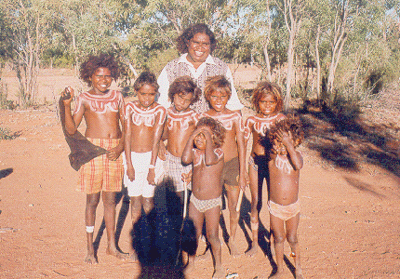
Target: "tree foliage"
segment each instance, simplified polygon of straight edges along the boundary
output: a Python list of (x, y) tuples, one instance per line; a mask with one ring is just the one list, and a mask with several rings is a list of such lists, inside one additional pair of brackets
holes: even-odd
[(218, 46), (214, 54), (227, 62), (256, 64), (264, 70), (260, 79), (268, 79), (276, 82), (286, 89), (287, 104), (293, 94), (307, 99), (316, 97), (332, 103), (340, 94), (349, 99), (361, 99), (380, 90), (384, 85), (400, 76), (399, 69), (400, 0), (357, 1), (353, 0), (224, 0), (210, 1), (190, 0), (186, 1), (170, 0), (138, 0), (134, 2), (126, 0), (58, 0), (2, 0), (0, 4), (0, 61), (11, 61), (20, 79), (21, 103), (28, 104), (34, 102), (37, 89), (36, 77), (40, 67), (77, 67), (86, 55), (101, 52), (111, 52), (119, 56), (130, 69), (128, 78), (136, 75), (139, 70), (147, 69), (158, 73), (167, 62), (178, 55), (175, 45), (176, 38), (189, 25), (200, 22), (208, 24), (215, 33), (218, 40)]

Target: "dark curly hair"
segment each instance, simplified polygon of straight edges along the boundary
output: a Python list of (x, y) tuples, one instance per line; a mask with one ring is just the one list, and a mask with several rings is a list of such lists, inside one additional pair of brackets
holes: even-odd
[(302, 124), (300, 119), (297, 115), (291, 114), (285, 118), (277, 122), (273, 125), (270, 128), (266, 136), (271, 143), (276, 139), (277, 141), (277, 135), (278, 131), (289, 132), (291, 133), (293, 139), (294, 145), (295, 148), (299, 146), (304, 138), (304, 132), (302, 128)]
[(98, 68), (106, 68), (110, 70), (112, 78), (115, 80), (119, 78), (120, 74), (120, 66), (118, 61), (111, 55), (104, 53), (102, 53), (96, 56), (94, 55), (89, 55), (85, 61), (81, 64), (80, 69), (80, 78), (90, 86), (91, 86), (91, 80), (90, 80), (92, 76)]
[(211, 77), (207, 78), (206, 83), (204, 90), (205, 99), (208, 101), (212, 93), (216, 91), (222, 91), (227, 93), (229, 98), (230, 98), (232, 93), (231, 90), (231, 83), (222, 75), (218, 75)]
[(252, 103), (257, 113), (260, 111), (259, 104), (259, 102), (261, 98), (267, 95), (272, 95), (275, 99), (277, 103), (276, 109), (276, 113), (282, 111), (283, 105), (282, 95), (282, 91), (280, 87), (276, 84), (271, 82), (265, 81), (258, 83), (256, 87), (253, 91), (252, 98)]
[(190, 76), (183, 76), (176, 78), (171, 84), (169, 88), (168, 96), (171, 102), (173, 102), (174, 96), (174, 95), (179, 94), (181, 94), (186, 95), (191, 93), (193, 94), (191, 102), (191, 104), (195, 103), (199, 98), (202, 93), (201, 89), (197, 87), (196, 83), (193, 80)]
[(157, 84), (157, 79), (154, 73), (148, 72), (142, 72), (136, 80), (134, 84), (134, 89), (136, 92), (139, 91), (142, 86), (146, 84), (152, 86), (158, 91), (159, 87), (158, 82)]
[(188, 52), (188, 48), (189, 42), (196, 34), (201, 33), (208, 35), (208, 36), (210, 40), (210, 53), (212, 53), (216, 48), (217, 41), (214, 34), (208, 27), (206, 24), (194, 24), (185, 29), (181, 35), (177, 38), (177, 44), (176, 46), (178, 51), (182, 54), (186, 53)]
[(210, 117), (203, 117), (198, 122), (196, 127), (198, 128), (202, 126), (205, 126), (210, 128), (213, 134), (212, 136), (214, 143), (214, 147), (217, 148), (221, 147), (223, 145), (225, 137), (225, 133), (226, 131), (222, 124), (218, 121)]

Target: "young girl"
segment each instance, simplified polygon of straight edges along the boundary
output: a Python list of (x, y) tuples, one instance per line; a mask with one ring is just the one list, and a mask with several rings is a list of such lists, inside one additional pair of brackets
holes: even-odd
[(270, 175), (270, 186), (268, 206), (270, 214), (270, 225), (274, 240), (274, 244), (276, 257), (277, 271), (271, 278), (281, 278), (284, 266), (284, 242), (286, 237), (291, 249), (291, 255), (294, 259), (296, 268), (295, 275), (296, 278), (303, 278), (300, 263), (300, 255), (299, 251), (297, 233), (300, 217), (300, 206), (298, 198), (299, 190), (299, 180), (300, 170), (303, 165), (303, 159), (301, 154), (294, 149), (301, 143), (303, 137), (303, 133), (300, 121), (298, 117), (290, 116), (273, 125), (268, 134), (269, 142), (273, 145), (270, 151), (271, 155), (271, 159), (268, 164)]
[(72, 115), (71, 110), (71, 103), (74, 96), (74, 90), (70, 87), (66, 88), (62, 93), (65, 112), (65, 128), (67, 133), (71, 135), (75, 134), (81, 122), (85, 118), (86, 126), (85, 136), (90, 142), (107, 150), (107, 154), (95, 158), (80, 167), (79, 172), (79, 181), (78, 190), (86, 193), (86, 203), (85, 218), (87, 242), (87, 254), (84, 262), (94, 264), (98, 262), (93, 244), (93, 239), (96, 211), (101, 196), (103, 201), (104, 211), (104, 217), (108, 240), (107, 253), (122, 259), (126, 257), (117, 250), (115, 240), (115, 196), (117, 192), (121, 191), (123, 174), (122, 158), (121, 154), (124, 147), (124, 136), (121, 128), (124, 124), (124, 102), (122, 94), (118, 91), (110, 90), (113, 81), (119, 77), (119, 66), (114, 57), (106, 54), (101, 54), (97, 56), (90, 56), (80, 67), (80, 78), (88, 84), (91, 88), (77, 96), (75, 109)]
[[(222, 183), (221, 178), (224, 165), (224, 155), (222, 149), (220, 148), (224, 141), (225, 135), (225, 130), (219, 122), (209, 117), (203, 117), (198, 123), (196, 129), (191, 135), (183, 151), (182, 160), (183, 164), (193, 164), (192, 193), (189, 206), (189, 216), (193, 221), (196, 231), (196, 239), (198, 240), (201, 235), (204, 219), (206, 223), (206, 235), (211, 247), (212, 253), (214, 257), (214, 269), (213, 278), (225, 278), (225, 271), (222, 266), (221, 253), (221, 242), (219, 238), (219, 223), (222, 201)], [(188, 270), (193, 268), (195, 255), (189, 255), (189, 261)]]
[(199, 115), (189, 107), (191, 104), (197, 101), (202, 92), (188, 75), (177, 78), (171, 85), (169, 88), (169, 98), (172, 104), (171, 107), (167, 109), (167, 121), (164, 129), (163, 140), (167, 140), (167, 144), (166, 148), (162, 140), (160, 143), (160, 158), (166, 161), (167, 176), (172, 179), (177, 195), (183, 200), (184, 183), (188, 183), (187, 188), (191, 189), (190, 183), (191, 165), (182, 165), (181, 158), (183, 150), (199, 119)]
[[(160, 141), (166, 117), (166, 109), (154, 101), (158, 91), (158, 86), (154, 73), (144, 72), (137, 78), (134, 84), (134, 88), (137, 93), (138, 101), (130, 102), (126, 105), (125, 124), (126, 137), (125, 140), (125, 170), (124, 183), (128, 190), (128, 194), (131, 199), (131, 212), (133, 226), (140, 219), (143, 207), (145, 214), (149, 214), (154, 207), (155, 177), (155, 168)], [(136, 260), (138, 255), (133, 251), (131, 255), (132, 260)]]
[(278, 85), (268, 82), (260, 82), (254, 90), (252, 98), (252, 103), (257, 113), (256, 115), (249, 117), (246, 121), (246, 132), (247, 141), (251, 134), (253, 138), (251, 153), (249, 159), (249, 172), (251, 199), (251, 225), (253, 240), (251, 249), (245, 254), (252, 256), (256, 254), (259, 249), (258, 239), (259, 217), (259, 190), (262, 186), (264, 178), (268, 178), (268, 170), (267, 165), (268, 159), (266, 156), (265, 149), (259, 140), (265, 135), (265, 133), (273, 123), (282, 119), (285, 117), (281, 112), (283, 103), (281, 96), (281, 90)]
[(235, 256), (239, 255), (235, 240), (240, 213), (236, 211), (236, 208), (240, 191), (244, 191), (247, 185), (246, 179), (247, 173), (245, 165), (245, 156), (246, 152), (245, 143), (245, 129), (241, 114), (237, 111), (232, 111), (226, 108), (227, 103), (231, 95), (231, 84), (224, 76), (218, 75), (207, 80), (205, 90), (205, 99), (209, 102), (211, 109), (202, 115), (210, 117), (220, 122), (226, 130), (226, 139), (222, 147), (224, 154), (224, 161), (223, 180), (228, 200), (228, 207), (230, 215), (230, 235), (228, 243), (231, 255)]

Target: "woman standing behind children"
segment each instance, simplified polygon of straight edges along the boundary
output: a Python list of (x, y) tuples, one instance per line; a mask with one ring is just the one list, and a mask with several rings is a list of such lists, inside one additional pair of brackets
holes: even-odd
[[(206, 223), (206, 236), (211, 246), (212, 253), (214, 257), (214, 267), (213, 278), (225, 278), (225, 271), (222, 265), (221, 254), (221, 242), (219, 238), (219, 222), (222, 203), (222, 173), (224, 165), (224, 155), (221, 146), (224, 142), (225, 130), (219, 122), (209, 117), (203, 117), (198, 123), (196, 129), (189, 138), (182, 155), (182, 162), (186, 164), (193, 164), (192, 193), (189, 206), (189, 216), (193, 221), (196, 231), (196, 240), (199, 240), (202, 231), (204, 219)], [(193, 267), (195, 254), (189, 256), (188, 273)]]
[[(181, 157), (185, 146), (199, 119), (199, 115), (189, 107), (191, 104), (197, 101), (202, 92), (188, 75), (176, 79), (169, 88), (169, 98), (172, 104), (172, 106), (167, 109), (167, 121), (164, 129), (163, 140), (167, 140), (167, 144), (166, 149), (162, 140), (160, 143), (160, 158), (166, 161), (167, 176), (171, 178), (177, 194), (183, 202), (183, 192), (185, 187), (191, 189), (190, 182), (191, 178), (190, 178), (192, 166), (190, 165), (182, 165)], [(184, 183), (189, 183), (185, 186)]]
[(252, 256), (258, 252), (259, 248), (258, 240), (259, 224), (259, 190), (262, 186), (265, 177), (268, 182), (268, 169), (267, 165), (269, 159), (266, 155), (264, 146), (261, 144), (260, 139), (265, 136), (265, 133), (273, 123), (282, 119), (285, 117), (281, 112), (283, 104), (280, 87), (274, 83), (266, 82), (260, 82), (253, 91), (252, 102), (257, 114), (249, 117), (246, 121), (246, 129), (250, 133), (246, 133), (247, 141), (252, 134), (253, 139), (251, 153), (249, 159), (249, 172), (251, 199), (251, 227), (253, 239), (252, 246), (250, 250), (245, 254)]
[(209, 104), (211, 109), (202, 115), (210, 117), (220, 122), (226, 130), (226, 139), (222, 147), (224, 154), (224, 167), (222, 180), (224, 182), (228, 200), (228, 206), (230, 214), (230, 228), (229, 247), (231, 255), (235, 256), (239, 255), (236, 245), (235, 240), (238, 223), (240, 215), (236, 210), (240, 190), (244, 191), (247, 185), (246, 178), (247, 174), (245, 164), (245, 157), (246, 153), (245, 144), (245, 129), (241, 114), (237, 111), (232, 111), (226, 108), (227, 103), (231, 95), (231, 85), (227, 79), (221, 75), (207, 79), (205, 90), (205, 97)]
[[(158, 86), (155, 75), (148, 72), (143, 72), (137, 79), (134, 84), (134, 88), (137, 94), (138, 101), (130, 102), (126, 105), (125, 128), (126, 133), (125, 142), (125, 167), (126, 173), (124, 179), (124, 183), (128, 190), (128, 194), (131, 198), (131, 212), (133, 226), (138, 221), (141, 215), (142, 206), (147, 215), (154, 208), (155, 174), (155, 166), (158, 153), (159, 145), (163, 130), (164, 123), (166, 118), (166, 109), (154, 101), (158, 90)], [(134, 251), (130, 257), (134, 260), (138, 259)]]
[(270, 186), (268, 206), (270, 214), (270, 225), (273, 237), (276, 257), (277, 271), (271, 278), (281, 278), (284, 266), (284, 242), (286, 238), (291, 248), (291, 255), (294, 259), (296, 268), (295, 275), (296, 278), (303, 278), (300, 262), (300, 256), (298, 242), (297, 231), (300, 219), (299, 186), (299, 180), (300, 170), (303, 165), (303, 159), (301, 153), (295, 149), (301, 142), (303, 138), (303, 132), (299, 118), (291, 116), (276, 123), (270, 130), (267, 136), (272, 145), (271, 154), (271, 159), (268, 164), (270, 175)]

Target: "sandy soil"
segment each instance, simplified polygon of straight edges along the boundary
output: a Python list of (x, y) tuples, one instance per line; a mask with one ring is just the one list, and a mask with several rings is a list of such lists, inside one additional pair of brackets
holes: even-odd
[[(389, 114), (383, 97), (367, 105), (356, 129), (337, 129), (337, 123), (318, 114), (308, 113), (302, 116), (306, 130), (306, 140), (300, 148), (305, 159), (305, 165), (301, 173), (300, 197), (302, 206), (299, 234), (303, 271), (306, 278), (400, 278), (400, 208), (400, 165), (398, 147), (400, 110), (396, 102)], [(100, 239), (98, 253), (99, 265), (88, 265), (83, 262), (86, 250), (84, 220), (85, 195), (75, 190), (77, 174), (70, 166), (68, 159), (69, 150), (62, 133), (56, 107), (52, 104), (35, 109), (17, 110), (0, 110), (0, 128), (7, 128), (18, 137), (12, 140), (0, 140), (0, 278), (175, 278), (168, 271), (177, 271), (172, 267), (159, 261), (156, 265), (142, 265), (138, 262), (121, 261), (105, 254), (106, 238), (100, 227), (102, 219), (102, 204), (98, 209), (95, 234)], [(236, 258), (230, 256), (225, 241), (222, 247), (223, 264), (229, 274), (237, 273), (240, 279), (268, 278), (274, 267), (269, 244), (269, 217), (265, 205), (260, 212), (261, 227), (260, 238), (261, 252), (252, 258), (243, 254)], [(126, 216), (127, 201), (123, 199), (117, 205), (119, 236), (119, 246), (122, 251), (127, 251), (131, 242), (131, 228), (130, 215)], [(249, 207), (250, 193), (246, 191), (241, 210), (242, 221), (237, 238), (240, 251), (245, 252), (250, 246)], [(204, 260), (197, 261), (195, 270), (186, 278), (212, 278), (212, 260), (209, 254)], [(293, 263), (286, 244), (287, 266), (285, 278), (292, 278)], [(158, 201), (161, 214), (167, 205), (160, 194)], [(164, 239), (161, 244), (172, 243), (173, 239)], [(223, 210), (224, 219), (228, 220), (227, 210)], [(221, 229), (221, 240), (226, 234)], [(201, 242), (200, 249), (204, 249), (205, 244)], [(246, 110), (245, 115), (251, 112)]]

